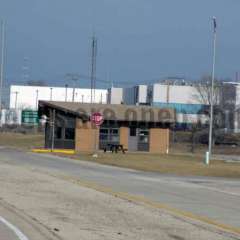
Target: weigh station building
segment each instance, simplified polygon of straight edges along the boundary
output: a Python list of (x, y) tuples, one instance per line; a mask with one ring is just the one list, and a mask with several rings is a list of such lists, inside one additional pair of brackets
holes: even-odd
[[(96, 150), (107, 149), (109, 145), (120, 144), (127, 150), (132, 152), (141, 151), (155, 153), (168, 153), (169, 147), (169, 129), (171, 125), (175, 123), (175, 111), (172, 109), (151, 107), (147, 106), (137, 106), (110, 104), (95, 104), (67, 102), (39, 101), (39, 117), (45, 120), (45, 147), (59, 149), (74, 149), (78, 152), (93, 152)], [(96, 126), (91, 120), (91, 116), (95, 113), (101, 113), (103, 120), (101, 126)]]

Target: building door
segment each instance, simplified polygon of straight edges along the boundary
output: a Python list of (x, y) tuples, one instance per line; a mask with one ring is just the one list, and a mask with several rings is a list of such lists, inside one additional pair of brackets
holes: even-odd
[(147, 129), (139, 129), (138, 132), (138, 151), (149, 151), (149, 130)]
[(131, 151), (137, 151), (138, 149), (138, 129), (135, 127), (130, 127), (128, 141), (128, 150)]

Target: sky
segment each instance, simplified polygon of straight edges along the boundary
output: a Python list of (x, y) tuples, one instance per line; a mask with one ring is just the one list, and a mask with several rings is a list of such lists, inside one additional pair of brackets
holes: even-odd
[[(182, 77), (197, 80), (203, 75), (211, 73), (213, 47), (212, 40), (213, 35), (212, 26), (212, 17), (217, 16), (217, 52), (216, 75), (220, 78), (234, 78), (236, 71), (240, 71), (239, 59), (240, 49), (240, 13), (240, 0), (0, 0), (0, 18), (6, 22), (6, 42), (7, 40), (5, 75), (6, 81), (18, 84), (24, 84), (24, 72), (29, 72), (29, 80), (42, 80), (54, 85), (63, 85), (69, 82), (65, 77), (67, 73), (78, 73), (84, 75), (90, 75), (91, 38), (94, 33), (98, 40), (97, 71), (97, 78), (109, 81), (109, 84), (98, 83), (97, 87), (109, 87), (111, 81), (117, 87), (121, 82), (127, 84), (146, 83), (172, 76)], [(81, 78), (78, 82), (78, 87), (89, 87), (89, 80)], [(28, 70), (23, 70), (24, 66), (28, 66)]]

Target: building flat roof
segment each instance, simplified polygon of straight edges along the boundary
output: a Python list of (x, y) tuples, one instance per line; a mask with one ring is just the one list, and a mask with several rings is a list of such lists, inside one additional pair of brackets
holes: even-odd
[(44, 101), (39, 101), (39, 108), (41, 112), (44, 112), (47, 108), (60, 110), (66, 113), (69, 113), (77, 117), (84, 119), (89, 119), (93, 112), (99, 112), (103, 114), (105, 120), (122, 121), (150, 122), (174, 123), (176, 118), (174, 109), (153, 107), (147, 106), (124, 105), (116, 104), (95, 104), (71, 102), (66, 102)]

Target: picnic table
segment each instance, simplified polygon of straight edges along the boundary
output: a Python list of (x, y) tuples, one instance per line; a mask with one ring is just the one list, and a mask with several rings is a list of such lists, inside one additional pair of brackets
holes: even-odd
[(118, 151), (120, 151), (125, 154), (127, 150), (126, 148), (125, 150), (122, 144), (107, 144), (107, 147), (104, 148), (104, 152), (107, 152), (107, 148), (109, 148), (109, 149), (112, 153), (116, 152), (114, 153), (118, 153)]

